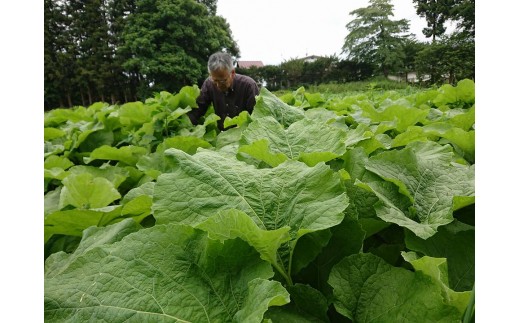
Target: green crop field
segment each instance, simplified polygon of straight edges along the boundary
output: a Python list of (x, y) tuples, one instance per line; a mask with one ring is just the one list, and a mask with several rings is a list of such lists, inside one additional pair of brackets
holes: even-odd
[(197, 86), (185, 87), (178, 93), (161, 92), (143, 102), (115, 105), (99, 102), (90, 106), (48, 110), (44, 115), (45, 273), (45, 321), (162, 322), (471, 322), (474, 311), (475, 250), (475, 83), (464, 79), (455, 86), (445, 85), (437, 88), (388, 90), (374, 87), (358, 92), (299, 89), (275, 94), (262, 88), (253, 112), (224, 121), (228, 129), (220, 132), (215, 124), (218, 118), (210, 108), (202, 125), (193, 126), (185, 113), (196, 108)]

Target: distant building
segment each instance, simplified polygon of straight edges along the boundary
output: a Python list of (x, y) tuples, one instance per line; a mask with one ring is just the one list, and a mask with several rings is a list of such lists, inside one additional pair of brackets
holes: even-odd
[(316, 61), (317, 59), (322, 58), (322, 56), (312, 55), (310, 56), (308, 56), (301, 59), (302, 60), (307, 63), (312, 63)]
[(252, 67), (254, 66), (259, 67), (263, 67), (264, 65), (262, 61), (238, 61), (237, 64), (237, 68), (247, 69)]
[(431, 80), (430, 79), (430, 75), (425, 75), (419, 76), (417, 72), (413, 71), (413, 72), (404, 73), (400, 75), (388, 75), (388, 79), (399, 82), (417, 83), (427, 81)]

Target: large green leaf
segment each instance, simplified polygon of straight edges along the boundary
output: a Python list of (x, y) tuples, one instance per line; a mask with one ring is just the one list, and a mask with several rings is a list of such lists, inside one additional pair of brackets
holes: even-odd
[(267, 261), (277, 268), (281, 268), (277, 257), (277, 251), (282, 244), (290, 240), (288, 232), (290, 228), (285, 226), (276, 230), (262, 230), (257, 225), (248, 215), (241, 211), (233, 209), (221, 211), (198, 225), (197, 228), (207, 231), (210, 238), (222, 241), (236, 238), (240, 238), (256, 249), (259, 253), (261, 258)]
[(475, 281), (475, 228), (456, 220), (448, 225), (439, 228), (439, 230), (435, 235), (428, 239), (424, 240), (406, 231), (405, 240), (407, 249), (410, 249), (432, 257), (443, 258), (447, 259), (449, 278), (449, 284), (450, 288), (456, 291), (466, 291), (471, 290)]
[[(452, 214), (455, 197), (474, 197), (474, 167), (470, 167), (451, 163), (452, 153), (449, 146), (442, 146), (432, 142), (414, 142), (404, 149), (384, 152), (369, 159), (366, 165), (367, 169), (378, 175), (387, 182), (377, 181), (362, 183), (358, 181), (358, 185), (365, 188), (378, 196), (381, 201), (374, 206), (379, 217), (388, 222), (395, 223), (409, 229), (421, 238), (426, 239), (434, 235), (438, 227), (449, 223), (454, 220)], [(391, 182), (395, 185), (387, 185)]]
[(146, 148), (142, 147), (134, 146), (124, 146), (120, 148), (113, 147), (105, 145), (98, 148), (91, 152), (90, 157), (84, 159), (85, 163), (89, 163), (95, 160), (114, 160), (122, 162), (128, 165), (135, 166), (137, 163), (140, 157), (144, 155), (148, 152)]
[(171, 149), (164, 152), (174, 166), (172, 173), (165, 173), (159, 176), (154, 192), (153, 214), (158, 223), (176, 222), (196, 226), (221, 211), (235, 209), (242, 211), (262, 230), (276, 230), (288, 226), (291, 241), (277, 252), (283, 265), (276, 267), (290, 283), (291, 261), (291, 254), (298, 239), (305, 234), (331, 227), (340, 223), (343, 218), (343, 211), (348, 205), (348, 200), (338, 175), (322, 162), (312, 168), (296, 161), (288, 161), (275, 168), (259, 169), (245, 163), (232, 159), (229, 155), (207, 150), (201, 150), (192, 156), (175, 149)]
[(263, 87), (261, 87), (260, 94), (257, 98), (255, 107), (251, 116), (253, 120), (269, 116), (273, 117), (281, 124), (286, 127), (299, 120), (305, 118), (304, 110), (299, 108), (294, 107), (287, 104)]
[(196, 154), (191, 156), (179, 150), (171, 149), (164, 152), (169, 162), (175, 164), (171, 173), (164, 173), (158, 178), (154, 194), (154, 215), (159, 223), (175, 222), (189, 224), (195, 226), (221, 210), (234, 208), (242, 211), (252, 218), (261, 229), (274, 230), (289, 225), (292, 237), (300, 236), (311, 231), (325, 229), (340, 223), (343, 217), (342, 213), (349, 203), (338, 175), (322, 162), (312, 168), (295, 161), (288, 161), (272, 169), (259, 169), (238, 160), (230, 159), (228, 155), (208, 150), (201, 150)]
[(198, 106), (196, 102), (196, 98), (199, 96), (200, 90), (197, 85), (192, 85), (194, 86), (185, 86), (180, 89), (179, 93), (174, 96), (179, 97), (179, 106), (180, 108), (191, 107), (193, 108)]
[(139, 101), (126, 103), (121, 106), (118, 111), (120, 121), (123, 126), (131, 128), (140, 128), (144, 124), (152, 121), (153, 113), (158, 108), (152, 105), (147, 105)]
[(50, 127), (46, 127), (45, 129), (44, 127), (44, 141), (49, 141), (54, 139), (59, 138), (66, 135), (66, 134), (64, 131), (57, 128)]
[(57, 179), (61, 180), (68, 175), (66, 170), (75, 164), (69, 160), (69, 159), (63, 156), (51, 155), (45, 159), (44, 164), (44, 178), (53, 179)]
[[(241, 145), (250, 145), (257, 141), (268, 139), (269, 153), (276, 154), (282, 153), (290, 159), (303, 161), (310, 166), (313, 166), (320, 162), (327, 162), (342, 155), (346, 149), (345, 143), (346, 137), (346, 132), (336, 127), (332, 127), (324, 123), (305, 118), (295, 122), (285, 129), (283, 126), (272, 117), (267, 117), (254, 120), (243, 133), (241, 140)], [(255, 153), (255, 156), (260, 156), (260, 153)]]
[(447, 117), (447, 122), (453, 125), (466, 131), (468, 131), (474, 127), (475, 123), (475, 104), (471, 108), (467, 109), (452, 109), (445, 112), (445, 114)]
[(68, 171), (69, 175), (75, 174), (77, 175), (85, 173), (91, 174), (94, 177), (103, 177), (109, 181), (117, 188), (130, 177), (130, 173), (129, 169), (117, 166), (112, 166), (108, 164), (103, 164), (102, 166), (98, 167), (83, 165), (78, 165), (71, 167)]
[(379, 123), (387, 121), (395, 121), (396, 125), (396, 130), (399, 132), (404, 132), (408, 126), (412, 126), (421, 121), (428, 115), (429, 111), (425, 109), (421, 109), (413, 106), (410, 102), (405, 99), (400, 99), (395, 101), (391, 100), (383, 101), (378, 108), (371, 105), (362, 105), (363, 115), (369, 118), (372, 123)]
[(459, 310), (461, 317), (467, 307), (471, 296), (471, 291), (461, 292), (457, 292), (449, 288), (449, 281), (447, 261), (445, 258), (435, 258), (427, 256), (421, 257), (419, 258), (414, 252), (407, 253), (403, 252), (403, 258), (411, 264), (416, 271), (420, 271), (424, 274), (433, 278), (443, 289), (443, 296), (446, 302), (447, 303), (455, 307)]
[[(318, 256), (296, 275), (295, 280), (306, 282), (321, 292), (327, 299), (332, 299), (332, 289), (327, 282), (332, 268), (346, 256), (359, 253), (362, 250), (365, 237), (365, 233), (357, 221), (346, 216), (342, 223), (330, 229), (331, 236), (326, 246), (321, 248)], [(302, 237), (298, 242), (295, 252), (295, 257), (299, 256), (298, 252), (305, 253), (307, 248), (300, 249), (301, 242), (306, 240), (310, 236), (315, 235), (315, 233)]]
[(356, 180), (371, 182), (378, 176), (366, 170), (365, 166), (368, 161), (368, 156), (362, 147), (358, 147), (348, 151), (341, 159), (344, 161), (342, 170), (346, 170), (352, 178), (345, 182), (346, 189), (349, 200), (349, 205), (346, 211), (346, 215), (358, 220), (366, 235), (367, 238), (390, 224), (377, 217), (376, 211), (374, 210), (374, 206), (380, 199), (373, 193), (355, 185)]
[(328, 282), (333, 287), (336, 300), (334, 304), (338, 312), (353, 320), (357, 310), (357, 303), (365, 284), (369, 277), (389, 270), (393, 268), (382, 259), (372, 254), (355, 254), (346, 257), (332, 268)]
[(455, 148), (459, 148), (462, 152), (462, 155), (468, 160), (473, 163), (475, 160), (475, 131), (473, 130), (466, 131), (460, 128), (451, 125), (447, 123), (432, 123), (434, 124), (427, 125), (423, 127), (424, 132), (428, 135), (433, 135), (441, 137), (446, 139), (455, 145)]
[(263, 162), (272, 167), (276, 167), (285, 161), (289, 159), (285, 154), (281, 152), (275, 153), (269, 148), (269, 141), (264, 138), (256, 141), (252, 143), (247, 145), (243, 145), (239, 146), (237, 152), (241, 158), (245, 158), (243, 154), (245, 153), (246, 157), (250, 156), (261, 162)]
[(455, 87), (450, 84), (445, 84), (438, 90), (438, 94), (433, 101), (434, 104), (441, 109), (444, 110), (451, 108), (469, 108), (474, 104), (475, 100), (475, 84), (473, 80), (468, 79), (464, 79), (459, 81)]
[(166, 138), (162, 143), (157, 146), (156, 152), (164, 152), (164, 150), (171, 148), (176, 148), (184, 151), (190, 154), (194, 154), (198, 147), (211, 148), (211, 144), (204, 140), (196, 137), (190, 136), (175, 136), (170, 138)]
[(120, 194), (111, 182), (105, 178), (101, 177), (95, 177), (89, 173), (84, 173), (80, 174), (69, 174), (63, 181), (63, 187), (60, 198), (60, 209), (68, 205), (71, 205), (80, 209), (90, 209), (101, 208), (107, 206), (115, 200), (121, 198)]
[(52, 212), (45, 216), (44, 223), (44, 241), (46, 242), (55, 234), (59, 234), (75, 236), (81, 236), (83, 231), (87, 228), (93, 226), (102, 226), (110, 222), (121, 215), (121, 206), (112, 206), (110, 207), (93, 210), (88, 210), (76, 209)]
[(90, 226), (83, 230), (81, 242), (72, 254), (68, 254), (64, 252), (55, 253), (49, 256), (45, 262), (45, 278), (52, 278), (59, 274), (80, 257), (93, 248), (118, 241), (130, 233), (138, 231), (141, 227), (136, 222), (131, 219), (126, 219), (116, 224), (106, 227), (102, 227)]
[(291, 296), (291, 301), (289, 304), (279, 307), (271, 307), (265, 314), (265, 318), (275, 322), (292, 323), (329, 322), (327, 315), (329, 305), (326, 298), (317, 290), (307, 285), (301, 284), (296, 284), (293, 286), (286, 287)]
[(336, 265), (331, 272), (329, 283), (334, 289), (335, 300), (334, 304), (338, 312), (357, 322), (459, 322), (461, 315), (455, 307), (448, 305), (444, 302), (442, 287), (436, 281), (420, 272), (415, 273), (402, 268), (393, 267), (384, 262), (381, 258), (370, 254), (358, 254), (349, 256)]
[[(61, 269), (58, 263), (53, 262), (53, 275), (46, 276), (44, 292), (46, 321), (82, 321), (95, 320), (111, 322), (261, 322), (265, 311), (271, 306), (279, 306), (289, 302), (289, 295), (279, 282), (267, 280), (274, 275), (270, 265), (259, 258), (257, 252), (241, 240), (229, 240), (224, 243), (208, 239), (204, 232), (182, 225), (168, 224), (140, 230), (126, 236), (118, 242), (111, 241), (88, 248), (78, 248), (79, 255), (64, 259)], [(112, 230), (109, 226), (103, 230)]]
[(60, 108), (45, 112), (44, 117), (44, 127), (56, 127), (64, 123), (68, 122), (91, 121), (92, 117), (85, 107), (78, 107), (80, 106), (69, 109)]
[(435, 122), (421, 127), (417, 126), (409, 127), (406, 132), (404, 132), (396, 136), (392, 143), (392, 147), (397, 147), (404, 146), (415, 141), (424, 141), (433, 140), (437, 141), (437, 137), (445, 138), (454, 145), (454, 148), (458, 149), (463, 156), (469, 161), (473, 163), (475, 158), (475, 131), (473, 130), (466, 131), (447, 122)]

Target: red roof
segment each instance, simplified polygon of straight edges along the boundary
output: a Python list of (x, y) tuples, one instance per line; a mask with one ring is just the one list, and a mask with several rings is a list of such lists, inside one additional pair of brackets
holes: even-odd
[(263, 67), (264, 65), (262, 61), (237, 61), (239, 62), (237, 64), (239, 68), (243, 68), (245, 69), (249, 68), (253, 66), (259, 67)]

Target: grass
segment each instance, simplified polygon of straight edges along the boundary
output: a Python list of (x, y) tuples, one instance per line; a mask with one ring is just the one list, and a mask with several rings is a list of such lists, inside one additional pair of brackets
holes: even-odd
[[(305, 86), (305, 91), (309, 93), (336, 94), (352, 93), (353, 94), (368, 91), (380, 91), (382, 92), (391, 90), (404, 91), (409, 94), (419, 91), (424, 90), (422, 87), (404, 82), (398, 82), (387, 79), (383, 77), (378, 77), (364, 81), (360, 81), (344, 83), (328, 83), (316, 85)], [(277, 95), (282, 95), (286, 93), (290, 93), (297, 89), (289, 89), (285, 90), (279, 90), (274, 93)]]
[[(310, 93), (320, 93), (324, 95), (331, 95), (340, 94), (344, 96), (354, 95), (369, 91), (375, 94), (381, 94), (386, 91), (396, 91), (403, 95), (407, 95), (419, 92), (426, 88), (403, 82), (398, 82), (387, 79), (383, 77), (377, 77), (369, 80), (344, 83), (330, 83), (315, 85), (305, 86), (305, 92)], [(292, 92), (297, 89), (287, 89), (285, 90), (279, 90), (274, 92), (275, 95), (280, 96)]]

